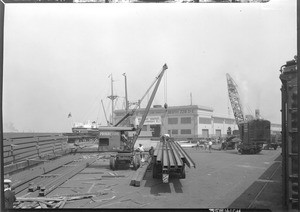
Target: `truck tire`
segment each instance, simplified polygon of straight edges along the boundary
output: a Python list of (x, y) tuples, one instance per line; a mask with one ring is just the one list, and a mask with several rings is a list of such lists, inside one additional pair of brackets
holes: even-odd
[(152, 171), (153, 169), (152, 174), (153, 178), (156, 179), (158, 178), (157, 169), (157, 168), (156, 164), (153, 164), (153, 168)]
[(110, 167), (112, 170), (116, 170), (117, 166), (116, 168), (116, 158), (115, 157), (111, 157), (110, 160)]
[(181, 179), (185, 179), (186, 177), (185, 168), (183, 168), (181, 175)]

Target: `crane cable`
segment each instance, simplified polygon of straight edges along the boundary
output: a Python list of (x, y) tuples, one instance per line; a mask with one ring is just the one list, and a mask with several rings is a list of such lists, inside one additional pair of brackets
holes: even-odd
[(167, 103), (167, 72), (168, 74), (167, 70), (165, 75), (164, 82), (164, 101), (166, 105)]

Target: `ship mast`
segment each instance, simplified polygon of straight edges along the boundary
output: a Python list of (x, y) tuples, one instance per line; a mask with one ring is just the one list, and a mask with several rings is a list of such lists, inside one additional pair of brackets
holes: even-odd
[(128, 113), (129, 105), (128, 107), (128, 102), (127, 87), (127, 78), (126, 73), (123, 73), (123, 75), (125, 79), (125, 100), (126, 102), (125, 107), (126, 115)]
[(112, 126), (114, 123), (114, 100), (119, 96), (114, 95), (113, 92), (113, 77), (111, 73), (109, 76), (111, 79), (111, 95), (107, 97), (110, 99), (111, 99), (112, 103), (112, 108), (111, 121)]

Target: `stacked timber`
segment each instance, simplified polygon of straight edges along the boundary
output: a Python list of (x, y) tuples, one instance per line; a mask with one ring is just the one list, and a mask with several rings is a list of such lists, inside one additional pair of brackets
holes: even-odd
[(59, 156), (69, 153), (69, 150), (67, 146), (67, 138), (59, 134), (44, 134), (46, 135), (33, 136), (35, 135), (25, 136), (10, 136), (4, 137), (3, 144), (3, 151), (4, 173), (6, 174), (40, 163), (46, 160), (52, 159)]

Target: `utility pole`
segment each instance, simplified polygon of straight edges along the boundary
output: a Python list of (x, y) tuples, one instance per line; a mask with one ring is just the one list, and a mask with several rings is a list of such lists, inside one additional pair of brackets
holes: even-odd
[(111, 99), (112, 103), (112, 109), (111, 122), (113, 126), (114, 123), (114, 114), (113, 116), (114, 112), (114, 100), (119, 96), (115, 96), (113, 93), (113, 77), (111, 73), (109, 76), (111, 79), (111, 95), (107, 97), (110, 99)]
[(127, 115), (129, 107), (128, 101), (127, 88), (127, 78), (126, 73), (123, 73), (123, 75), (125, 79), (125, 102), (126, 100), (125, 109)]
[(192, 93), (190, 93), (190, 99), (191, 103), (190, 103), (192, 106)]

